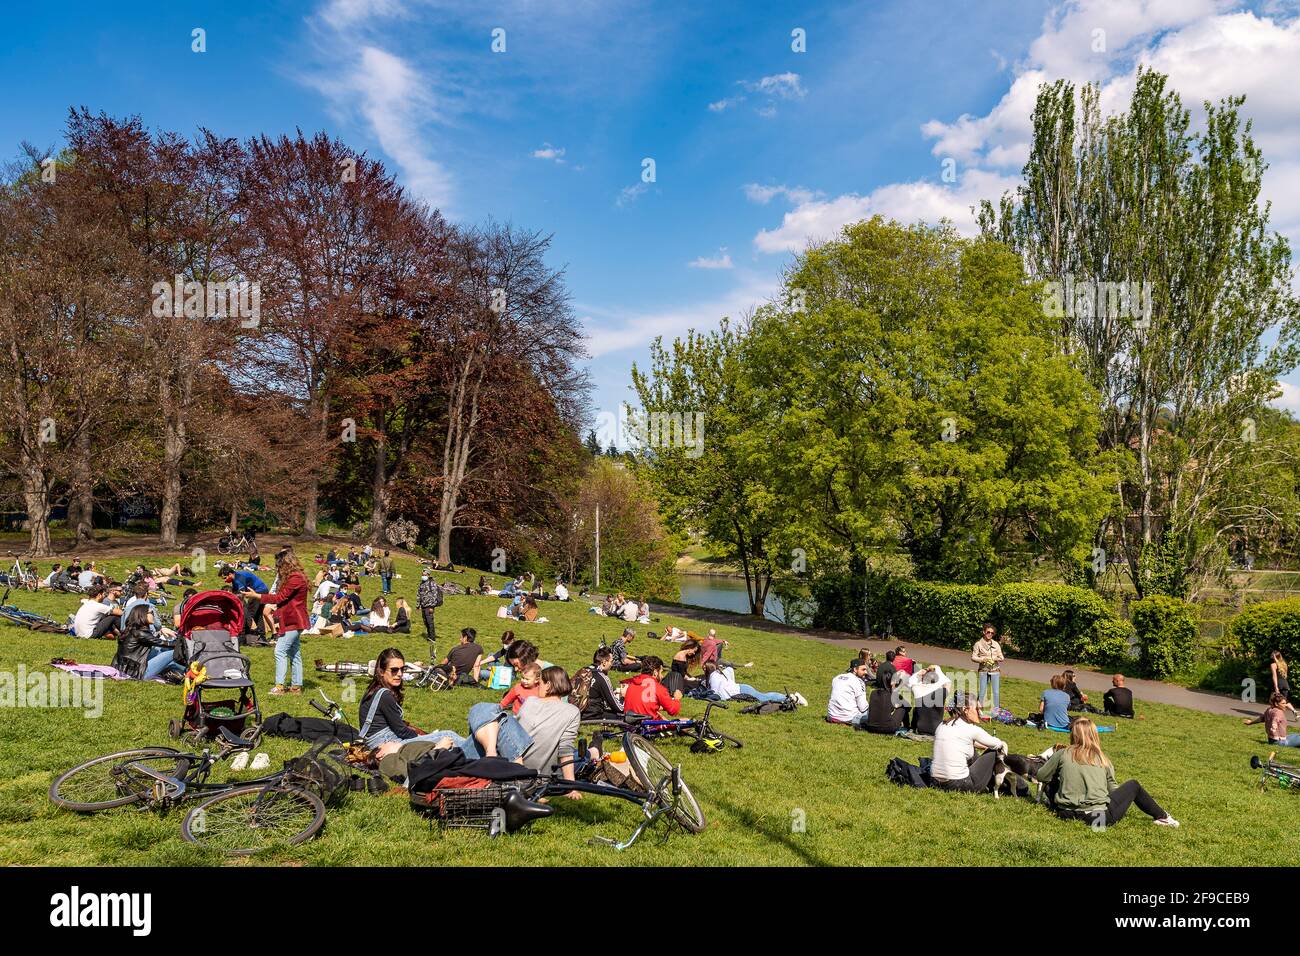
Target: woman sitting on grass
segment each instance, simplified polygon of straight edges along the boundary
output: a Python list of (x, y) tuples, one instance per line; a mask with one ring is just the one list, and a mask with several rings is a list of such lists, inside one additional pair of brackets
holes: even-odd
[(896, 734), (901, 730), (909, 726), (910, 707), (903, 703), (899, 688), (904, 680), (894, 679), (897, 672), (889, 668), (883, 668), (878, 672), (874, 687), (868, 700), (868, 710), (865, 718), (859, 725), (869, 732), (879, 734)]
[(173, 662), (172, 642), (162, 637), (154, 621), (154, 613), (151, 605), (144, 603), (135, 605), (125, 617), (124, 624), (118, 640), (118, 649), (111, 665), (125, 676), (137, 680), (152, 680), (169, 671), (183, 672), (183, 668)]
[[(931, 778), (935, 787), (948, 790), (981, 793), (990, 790), (998, 754), (1007, 752), (1007, 744), (984, 730), (980, 725), (980, 701), (959, 693), (954, 696), (949, 718), (936, 727)], [(976, 759), (974, 750), (977, 746), (986, 751)]]
[(1262, 722), (1265, 726), (1269, 744), (1277, 746), (1300, 747), (1300, 733), (1289, 733), (1287, 711), (1295, 714), (1295, 709), (1281, 692), (1276, 692), (1271, 695), (1268, 708), (1256, 718), (1242, 721), (1247, 726)]
[(1049, 805), (1061, 818), (1086, 821), (1099, 829), (1117, 824), (1134, 803), (1158, 825), (1177, 827), (1181, 825), (1158, 805), (1135, 779), (1117, 786), (1112, 764), (1102, 750), (1094, 721), (1085, 717), (1076, 717), (1070, 727), (1070, 745), (1056, 750), (1036, 775), (1038, 781), (1047, 785)]
[(685, 641), (672, 658), (671, 669), (664, 679), (664, 684), (670, 693), (682, 694), (700, 684), (701, 679), (690, 676), (690, 670), (699, 664), (702, 654), (702, 645), (697, 639)]
[[(369, 749), (378, 750), (386, 744), (398, 745), (415, 740), (436, 742), (446, 740), (452, 745), (459, 745), (465, 739), (452, 732), (443, 730), (424, 735), (404, 721), (402, 705), (404, 696), (403, 681), (405, 661), (402, 652), (396, 648), (386, 648), (377, 657), (373, 678), (359, 705), (360, 730), (358, 736)], [(387, 751), (381, 751), (379, 756), (385, 756)]]

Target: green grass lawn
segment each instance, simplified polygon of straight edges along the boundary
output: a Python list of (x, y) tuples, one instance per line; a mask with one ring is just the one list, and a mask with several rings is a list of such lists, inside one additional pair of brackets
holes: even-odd
[[(405, 797), (352, 795), (330, 813), (321, 836), (301, 847), (258, 859), (266, 863), (332, 865), (528, 864), (643, 865), (813, 864), (864, 865), (1002, 864), (1019, 865), (1271, 865), (1296, 856), (1300, 841), (1291, 820), (1297, 796), (1272, 787), (1261, 792), (1247, 759), (1266, 752), (1262, 731), (1231, 718), (1154, 705), (1140, 707), (1146, 721), (1125, 721), (1103, 740), (1121, 781), (1135, 776), (1181, 823), (1179, 831), (1156, 827), (1136, 809), (1107, 833), (1059, 820), (1028, 801), (895, 788), (884, 777), (884, 766), (895, 754), (917, 763), (931, 745), (857, 732), (822, 722), (829, 680), (844, 667), (846, 651), (812, 641), (736, 627), (718, 628), (732, 642), (731, 659), (756, 662), (740, 678), (760, 688), (800, 690), (812, 704), (794, 713), (757, 717), (719, 711), (717, 724), (744, 741), (744, 748), (714, 755), (691, 755), (686, 741), (666, 741), (660, 748), (681, 765), (710, 822), (703, 835), (674, 832), (665, 844), (648, 837), (624, 854), (587, 842), (596, 834), (625, 837), (638, 819), (632, 804), (590, 797), (580, 802), (558, 799), (556, 815), (499, 841), (475, 832), (441, 832), (411, 810)], [(165, 817), (127, 809), (87, 817), (55, 809), (46, 798), (54, 775), (89, 757), (134, 746), (168, 745), (167, 722), (182, 713), (180, 687), (111, 681), (104, 689), (102, 717), (90, 720), (81, 710), (22, 708), (0, 710), (0, 864), (184, 865), (226, 862), (181, 841), (179, 811)], [(538, 643), (545, 658), (573, 669), (588, 662), (602, 635), (613, 640), (620, 624), (587, 613), (586, 602), (543, 605), (550, 624), (511, 624), (517, 634)], [(114, 644), (39, 634), (0, 624), (0, 672), (40, 669), (55, 655), (108, 664)], [(345, 691), (338, 678), (312, 670), (314, 658), (368, 660), (393, 643), (414, 660), (427, 656), (421, 627), (413, 635), (303, 639), (307, 694), (320, 687), (336, 699)], [(469, 705), (497, 695), (469, 688), (439, 693), (412, 689), (407, 696), (406, 716), (418, 727), (463, 730)], [(498, 600), (482, 597), (449, 597), (439, 613), (440, 652), (461, 626), (474, 626), (485, 649), (497, 646), (504, 622), (495, 617)], [(270, 697), (274, 661), (270, 648), (249, 650), (264, 711), (315, 715), (304, 697)], [(61, 620), (79, 604), (77, 596), (21, 593), (10, 599)], [(996, 726), (1015, 752), (1038, 752), (1064, 735)], [(1006, 679), (1002, 702), (1020, 714), (1035, 706), (1040, 686)], [(412, 602), (419, 574), (414, 561), (401, 560), (395, 590)], [(276, 740), (265, 744), (274, 765), (306, 749), (300, 742)], [(109, 572), (120, 578), (133, 558), (108, 561)], [(378, 591), (378, 579), (365, 579), (362, 596), (368, 603)], [(650, 628), (695, 624), (665, 615)], [(687, 700), (683, 713), (699, 713), (704, 705)], [(476, 583), (477, 571), (457, 576)], [(634, 650), (649, 652), (643, 638)]]

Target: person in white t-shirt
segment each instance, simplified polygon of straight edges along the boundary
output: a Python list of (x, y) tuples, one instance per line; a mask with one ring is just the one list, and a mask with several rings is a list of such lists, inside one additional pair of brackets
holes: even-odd
[(868, 699), (865, 680), (867, 669), (867, 662), (859, 657), (850, 661), (849, 669), (833, 678), (826, 717), (827, 722), (849, 724), (856, 726), (866, 720), (868, 708)]
[(569, 601), (569, 591), (562, 581), (557, 581), (554, 593), (555, 599), (561, 601)]
[[(957, 694), (950, 709), (950, 717), (936, 728), (931, 778), (934, 785), (944, 789), (971, 792), (986, 792), (990, 789), (998, 753), (1007, 753), (1007, 744), (984, 730), (980, 725), (980, 704), (978, 698)], [(985, 750), (977, 759), (974, 750), (977, 746)]]
[(86, 599), (84, 599), (74, 617), (74, 635), (78, 638), (100, 638), (113, 636), (119, 628), (122, 612), (102, 600), (105, 590), (102, 585), (93, 585)]
[(88, 591), (101, 577), (95, 568), (95, 562), (91, 562), (78, 576), (78, 584), (83, 590)]

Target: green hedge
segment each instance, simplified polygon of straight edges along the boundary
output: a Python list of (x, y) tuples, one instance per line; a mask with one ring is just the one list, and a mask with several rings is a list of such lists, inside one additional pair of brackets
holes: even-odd
[(1055, 663), (1078, 663), (1107, 668), (1131, 664), (1132, 626), (1117, 617), (1105, 600), (1092, 591), (1061, 584), (1015, 583), (1000, 586), (943, 584), (893, 578), (875, 583), (868, 597), (868, 613), (877, 630), (888, 623), (893, 633), (916, 642), (963, 649), (971, 647), (979, 637), (982, 624), (988, 620), (998, 628), (1007, 651), (1034, 660)]
[[(1238, 647), (1254, 672), (1261, 678), (1268, 674), (1272, 650), (1280, 650), (1289, 664), (1300, 659), (1300, 597), (1274, 602), (1264, 602), (1250, 605), (1231, 621), (1229, 627), (1229, 637)], [(1261, 685), (1271, 687), (1271, 682)]]
[(1130, 617), (1136, 632), (1141, 664), (1145, 674), (1156, 679), (1165, 679), (1185, 670), (1194, 662), (1198, 631), (1198, 611), (1194, 606), (1178, 598), (1161, 595), (1154, 595), (1132, 603), (1130, 607)]

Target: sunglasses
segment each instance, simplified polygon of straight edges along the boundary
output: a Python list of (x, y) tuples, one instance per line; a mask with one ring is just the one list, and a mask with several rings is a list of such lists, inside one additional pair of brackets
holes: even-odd
[(402, 673), (404, 669), (404, 665), (401, 666), (391, 667), (387, 669), (387, 673), (394, 675), (398, 675)]

